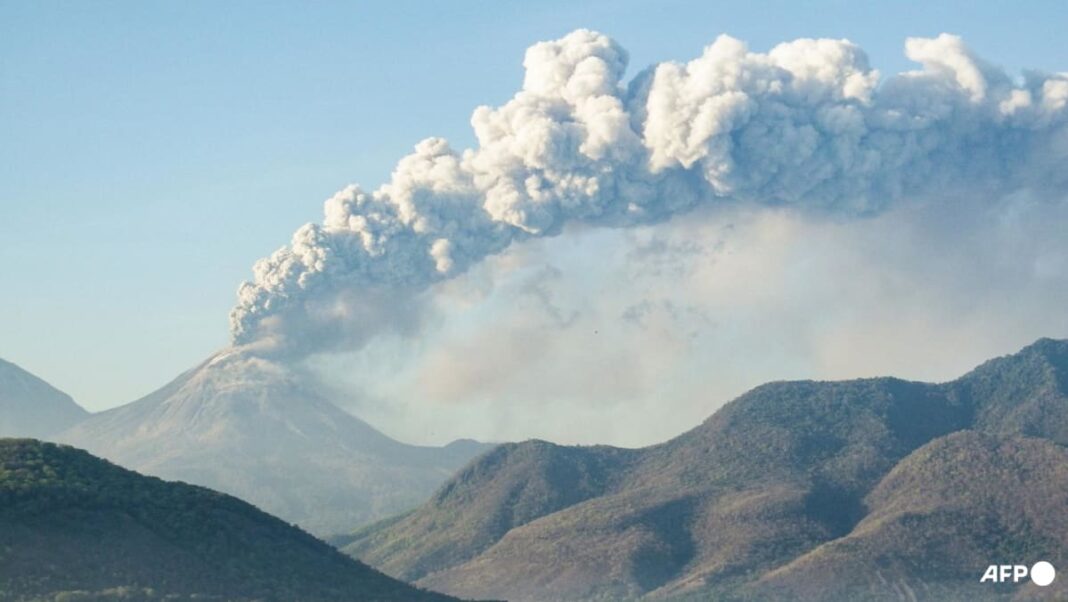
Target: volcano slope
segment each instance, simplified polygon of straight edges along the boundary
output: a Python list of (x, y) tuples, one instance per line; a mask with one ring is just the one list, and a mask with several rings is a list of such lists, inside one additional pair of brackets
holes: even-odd
[(280, 363), (238, 351), (220, 353), (155, 392), (135, 402), (94, 415), (55, 437), (58, 441), (80, 447), (127, 468), (166, 479), (184, 481), (232, 494), (318, 535), (329, 535), (418, 506), (461, 466), (491, 446), (463, 439), (443, 447), (414, 446), (395, 441), (334, 404), (305, 373)]
[(600, 447), (563, 447), (540, 441), (504, 445), (472, 462), (416, 511), (361, 530), (337, 541), (344, 551), (392, 575), (456, 595), (517, 600), (621, 600), (636, 599), (797, 600), (1002, 599), (1067, 595), (1062, 578), (1045, 588), (978, 583), (988, 563), (1030, 564), (1040, 559), (1068, 567), (1068, 414), (1068, 341), (1043, 339), (1014, 355), (989, 361), (958, 380), (939, 385), (882, 378), (840, 382), (777, 382), (758, 387), (722, 408), (698, 427), (663, 444), (635, 450)]

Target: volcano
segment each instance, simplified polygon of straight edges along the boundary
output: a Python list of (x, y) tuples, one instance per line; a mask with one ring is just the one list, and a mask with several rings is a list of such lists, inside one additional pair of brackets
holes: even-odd
[(217, 354), (140, 400), (94, 415), (54, 438), (82, 448), (123, 466), (147, 474), (209, 487), (247, 500), (266, 511), (322, 536), (335, 533), (412, 508), (429, 498), (436, 488), (469, 460), (491, 446), (464, 439), (442, 447), (415, 446), (395, 441), (339, 407), (303, 370), (233, 349)]

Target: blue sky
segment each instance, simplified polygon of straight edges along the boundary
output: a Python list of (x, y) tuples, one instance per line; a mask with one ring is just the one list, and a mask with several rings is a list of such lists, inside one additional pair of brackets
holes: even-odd
[(33, 371), (96, 411), (149, 392), (227, 342), (226, 317), (237, 287), (255, 260), (286, 242), (296, 225), (321, 218), (321, 201), (349, 181), (375, 188), (415, 142), (430, 135), (445, 136), (458, 148), (472, 143), (468, 120), (475, 105), (503, 103), (520, 85), (523, 50), (531, 44), (584, 26), (618, 39), (631, 53), (631, 73), (654, 61), (692, 59), (720, 33), (730, 33), (759, 50), (796, 37), (846, 37), (860, 44), (883, 74), (911, 68), (901, 53), (905, 36), (957, 32), (982, 56), (1009, 69), (1068, 70), (1068, 46), (1062, 37), (1068, 9), (1064, 2), (821, 2), (538, 2), (281, 3), (277, 2), (2, 2), (0, 13), (0, 355)]

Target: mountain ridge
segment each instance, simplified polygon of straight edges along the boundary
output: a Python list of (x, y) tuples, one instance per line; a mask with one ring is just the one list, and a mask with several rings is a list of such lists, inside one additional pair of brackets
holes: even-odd
[(11, 362), (0, 358), (0, 437), (20, 436), (31, 437), (46, 437), (71, 427), (90, 415), (68, 395), (35, 375)]
[[(626, 465), (606, 464), (610, 450), (570, 447), (581, 466), (604, 466), (611, 474), (594, 475), (594, 480), (617, 483), (563, 508), (550, 503), (530, 505), (524, 521), (499, 534), (484, 528), (485, 518), (506, 502), (493, 495), (495, 483), (523, 482), (536, 460), (516, 462), (478, 457), (418, 510), (388, 524), (369, 527), (347, 541), (343, 550), (389, 573), (452, 594), (527, 600), (553, 599), (572, 600), (670, 598), (764, 599), (782, 591), (756, 584), (759, 577), (826, 544), (849, 536), (871, 513), (872, 493), (896, 468), (922, 448), (959, 432), (974, 431), (993, 438), (1036, 437), (1055, 445), (1068, 445), (1068, 380), (1068, 341), (1042, 339), (1016, 353), (991, 360), (953, 381), (933, 385), (888, 377), (843, 381), (784, 381), (761, 385), (725, 405), (698, 426), (666, 442), (628, 453)], [(496, 453), (538, 455), (544, 443), (524, 442), (501, 448)], [(457, 491), (468, 491), (467, 514), (451, 499)], [(442, 562), (440, 550), (459, 545), (452, 562)], [(980, 573), (954, 576), (958, 580), (978, 580)], [(867, 592), (876, 600), (894, 588)], [(569, 452), (553, 450), (556, 458), (570, 458)], [(459, 475), (483, 475), (465, 483)]]
[[(1068, 526), (1062, 511), (1068, 503), (1068, 450), (1042, 438), (991, 435), (974, 431), (959, 431), (925, 444), (896, 466), (866, 498), (872, 510), (849, 535), (823, 544), (762, 577), (753, 589), (768, 598), (778, 591), (800, 592), (842, 602), (865, 598), (883, 580), (896, 585), (895, 589), (932, 599), (960, 601), (989, 598), (992, 588), (998, 596), (1008, 598), (1018, 593), (1026, 597), (1063, 596), (1068, 588), (1059, 583), (1047, 591), (1030, 584), (1022, 586), (983, 584), (956, 578), (958, 574), (992, 562), (1020, 562), (1037, 557), (1063, 567), (1068, 559), (1063, 543), (1068, 540)], [(881, 565), (872, 555), (872, 542), (891, 542), (894, 562), (883, 564), (876, 576), (860, 567)], [(1028, 498), (1036, 503), (1021, 504), (1005, 491), (1027, 487), (1039, 490)], [(941, 563), (901, 563), (902, 559), (932, 556), (931, 549)], [(982, 475), (983, 486), (961, 482), (965, 475)], [(876, 547), (885, 556), (885, 544)], [(829, 590), (837, 593), (830, 598), (825, 595)]]

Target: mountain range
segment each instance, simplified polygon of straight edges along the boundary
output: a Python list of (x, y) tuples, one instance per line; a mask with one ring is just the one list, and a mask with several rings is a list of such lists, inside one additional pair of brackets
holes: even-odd
[(163, 478), (184, 481), (232, 494), (320, 536), (335, 533), (415, 507), (429, 498), (436, 488), (469, 460), (492, 446), (464, 439), (442, 447), (406, 445), (388, 437), (333, 403), (304, 372), (280, 363), (238, 351), (229, 350), (213, 356), (160, 389), (134, 402), (90, 416), (52, 438), (84, 449), (127, 468)]
[[(492, 447), (464, 440), (442, 448), (410, 446), (392, 440), (339, 408), (297, 369), (241, 352), (220, 353), (140, 401), (89, 417), (69, 397), (11, 364), (0, 363), (4, 425), (20, 414), (43, 433), (74, 425), (50, 437), (81, 443), (128, 466), (228, 491), (325, 534), (381, 516), (390, 517), (331, 541), (344, 552), (397, 579), (460, 597), (529, 600), (952, 600), (1059, 599), (1068, 596), (1063, 577), (1049, 586), (980, 583), (988, 564), (1068, 563), (1068, 341), (1043, 339), (1015, 354), (989, 361), (955, 381), (933, 384), (883, 378), (836, 382), (776, 382), (758, 387), (720, 409), (701, 425), (665, 443), (640, 449), (559, 445), (537, 440)], [(333, 553), (317, 539), (226, 495), (138, 475), (71, 448), (29, 441), (2, 441), (0, 445), (0, 591), (20, 599), (272, 599), (435, 599)]]
[(210, 600), (227, 601), (347, 601), (446, 602), (452, 598), (417, 589), (394, 580), (346, 556), (316, 538), (233, 497), (191, 485), (167, 482), (125, 470), (78, 449), (27, 439), (0, 439), (0, 599), (16, 601)]
[(554, 445), (540, 440), (503, 445), (476, 459), (446, 483), (421, 508), (333, 540), (346, 552), (396, 577), (457, 596), (503, 598), (517, 602), (541, 600), (919, 600), (1058, 599), (1068, 595), (1067, 581), (1060, 577), (1050, 586), (979, 583), (989, 564), (1031, 564), (1041, 559), (1068, 568), (1068, 353), (1068, 341), (1043, 339), (1013, 355), (992, 360), (953, 382), (932, 384), (884, 378), (837, 382), (778, 382), (760, 386), (721, 408), (701, 425), (663, 444), (640, 449)]

